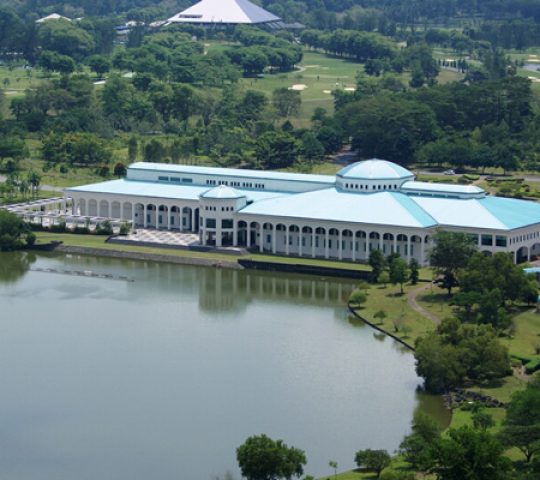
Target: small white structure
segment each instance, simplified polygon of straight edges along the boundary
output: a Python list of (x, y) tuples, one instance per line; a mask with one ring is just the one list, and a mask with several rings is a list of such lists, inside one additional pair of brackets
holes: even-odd
[(166, 24), (183, 23), (191, 24), (208, 25), (222, 24), (225, 25), (248, 24), (268, 24), (280, 22), (280, 18), (247, 0), (203, 0), (168, 19)]
[(377, 159), (353, 163), (342, 169), (334, 176), (147, 163), (135, 163), (130, 166), (125, 179), (66, 189), (65, 196), (72, 201), (72, 214), (132, 221), (134, 226), (197, 233), (202, 245), (243, 247), (265, 252), (303, 257), (324, 258), (366, 262), (372, 249), (380, 249), (386, 256), (395, 251), (408, 260), (413, 258), (423, 265), (427, 264), (433, 234), (440, 228), (469, 234), (483, 253), (512, 252), (516, 263), (540, 254), (540, 203), (490, 196), (478, 186), (417, 182), (412, 172), (394, 163)]
[(70, 18), (60, 15), (56, 13), (54, 13), (39, 19), (34, 23), (41, 24), (49, 21), (58, 20), (63, 20), (71, 22), (72, 21)]

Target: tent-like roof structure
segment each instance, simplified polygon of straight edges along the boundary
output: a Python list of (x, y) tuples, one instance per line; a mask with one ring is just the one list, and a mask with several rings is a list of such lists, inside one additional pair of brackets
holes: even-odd
[(44, 23), (51, 20), (63, 20), (71, 22), (72, 21), (70, 18), (60, 15), (56, 13), (54, 13), (39, 19), (34, 22), (38, 24)]
[(181, 23), (210, 24), (264, 24), (268, 23), (279, 22), (280, 18), (247, 0), (203, 0), (167, 20), (166, 24)]

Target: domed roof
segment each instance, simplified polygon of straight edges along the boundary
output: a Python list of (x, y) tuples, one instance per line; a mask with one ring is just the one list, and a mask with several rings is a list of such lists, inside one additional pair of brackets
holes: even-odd
[(347, 166), (340, 170), (337, 174), (339, 177), (351, 179), (385, 180), (387, 179), (392, 180), (410, 178), (414, 177), (413, 173), (397, 164), (384, 160), (374, 159), (364, 161), (360, 161)]
[(210, 199), (235, 199), (245, 197), (245, 195), (230, 187), (224, 185), (220, 185), (207, 191), (200, 195), (201, 198)]

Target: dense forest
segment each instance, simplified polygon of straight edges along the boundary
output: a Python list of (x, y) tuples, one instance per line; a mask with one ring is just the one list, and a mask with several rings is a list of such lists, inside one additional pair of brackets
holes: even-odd
[[(419, 163), (476, 169), (499, 168), (506, 172), (517, 168), (540, 169), (540, 119), (537, 97), (528, 78), (517, 74), (523, 62), (506, 51), (540, 45), (540, 27), (537, 1), (518, 0), (463, 2), (352, 1), (273, 1), (260, 3), (289, 22), (302, 22), (305, 28), (273, 32), (247, 27), (209, 29), (193, 26), (151, 27), (148, 22), (164, 18), (189, 5), (191, 1), (20, 1), (16, 3), (0, 0), (0, 60), (8, 70), (23, 69), (31, 88), (16, 89), (7, 73), (2, 82), (11, 95), (0, 95), (0, 169), (15, 174), (29, 153), (45, 161), (44, 169), (62, 171), (89, 166), (104, 177), (121, 172), (126, 163), (141, 158), (151, 161), (192, 161), (229, 166), (307, 170), (350, 143), (362, 158), (378, 156), (404, 164)], [(348, 62), (357, 71), (352, 86), (332, 88), (333, 105), (312, 106), (308, 118), (298, 119), (304, 108), (301, 92), (288, 87), (261, 88), (258, 79), (302, 78), (296, 67), (309, 52)], [(36, 19), (53, 11), (71, 18), (36, 24)], [(136, 19), (123, 38), (118, 36), (117, 26)], [(123, 147), (127, 153), (119, 161), (114, 154)], [(454, 81), (440, 81), (444, 73), (451, 74)]]

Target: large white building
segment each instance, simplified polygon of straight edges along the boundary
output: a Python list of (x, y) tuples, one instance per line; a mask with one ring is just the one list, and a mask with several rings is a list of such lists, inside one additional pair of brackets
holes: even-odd
[(165, 23), (166, 25), (175, 24), (218, 25), (236, 25), (240, 24), (259, 25), (266, 24), (271, 26), (281, 21), (281, 19), (275, 15), (252, 3), (248, 0), (203, 0), (168, 19)]
[(371, 250), (378, 249), (387, 255), (395, 251), (408, 260), (413, 258), (426, 265), (433, 234), (438, 229), (464, 232), (473, 236), (480, 250), (487, 253), (512, 252), (516, 261), (523, 261), (540, 254), (540, 203), (490, 196), (480, 187), (416, 182), (413, 173), (398, 165), (384, 160), (374, 159), (355, 163), (344, 168), (333, 176), (147, 163), (134, 163), (128, 169), (127, 178), (67, 189), (65, 195), (73, 201), (73, 214), (129, 220), (137, 228), (167, 229), (200, 234), (200, 244), (219, 247), (236, 246), (249, 248), (264, 252), (305, 257), (331, 258), (355, 261), (366, 261)]

